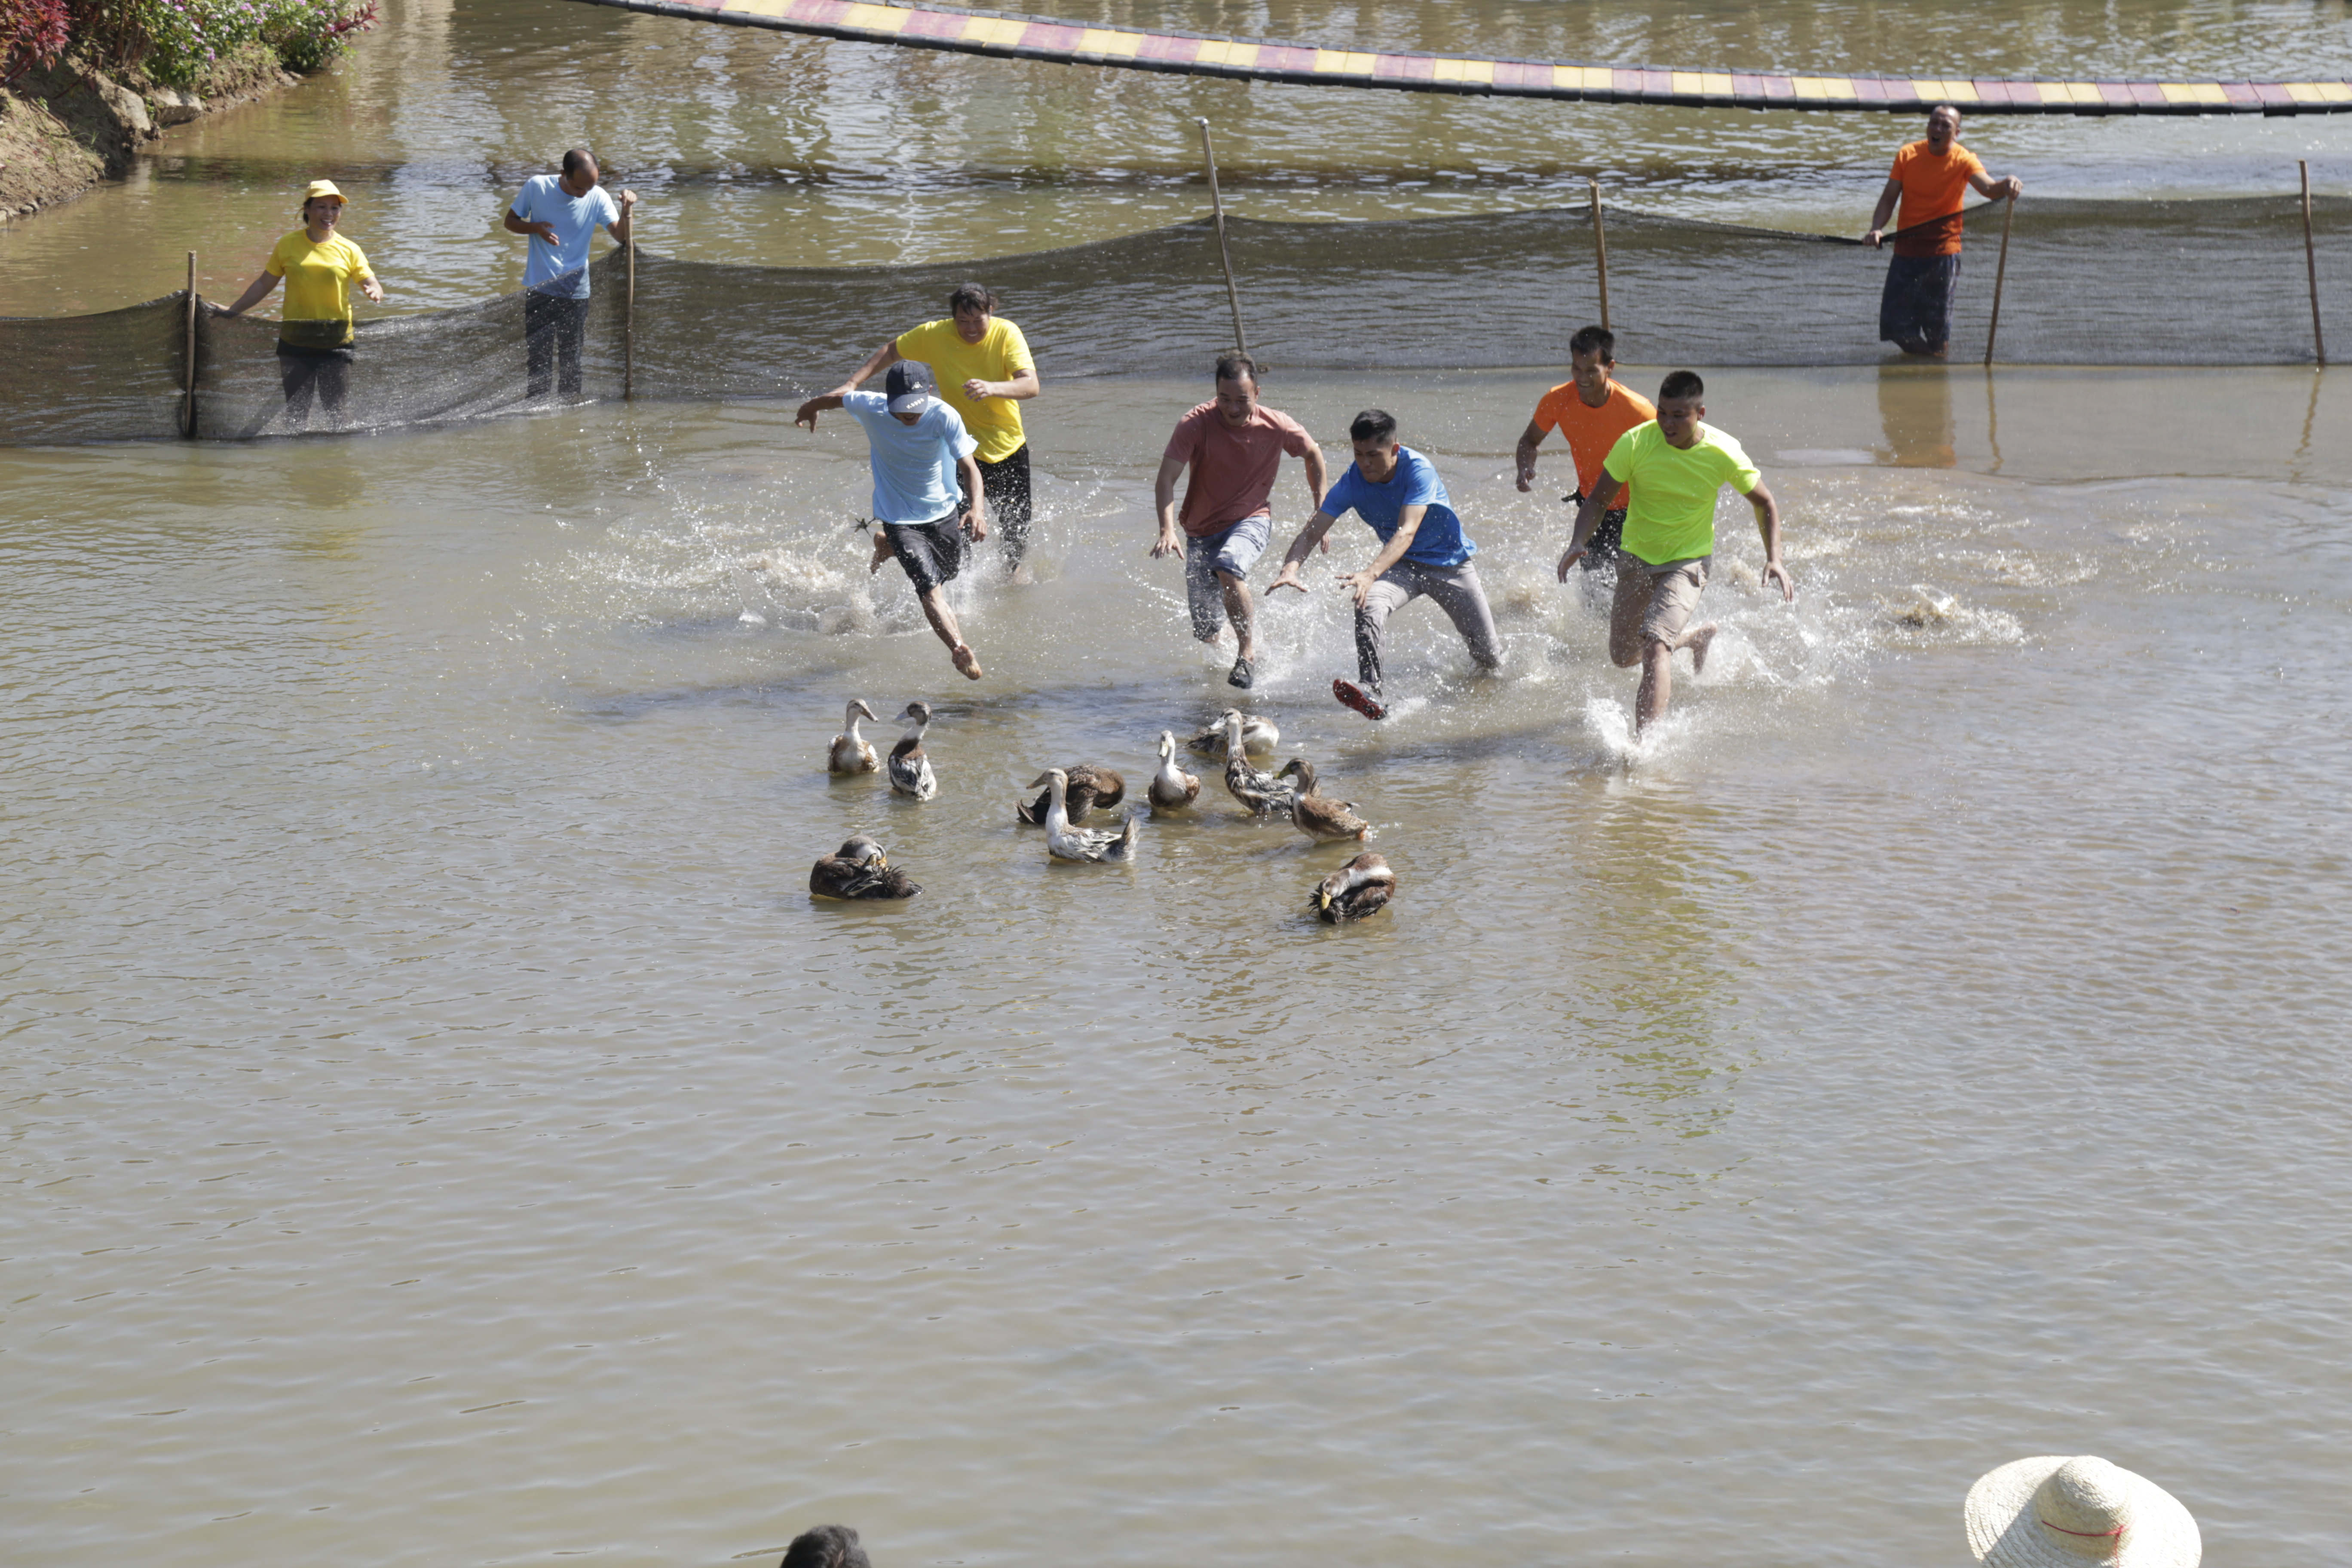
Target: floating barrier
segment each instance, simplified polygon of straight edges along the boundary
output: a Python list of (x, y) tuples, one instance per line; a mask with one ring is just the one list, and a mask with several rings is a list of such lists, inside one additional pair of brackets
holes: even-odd
[(871, 43), (1012, 58), (1306, 85), (1690, 107), (1918, 113), (1945, 101), (1974, 114), (2292, 114), (2352, 112), (2352, 79), (2294, 81), (2149, 80), (2063, 81), (1718, 71), (1332, 49), (1308, 45), (1179, 32), (1147, 32), (985, 11), (866, 3), (862, 0), (577, 0), (634, 12)]
[[(1002, 293), (1055, 386), (1081, 376), (1169, 375), (1193, 386), (1233, 342), (1234, 299), (1247, 310), (1249, 346), (1279, 374), (1314, 369), (1362, 374), (1369, 392), (1396, 372), (1563, 364), (1573, 330), (1606, 313), (1630, 365), (1869, 365), (1895, 356), (1875, 336), (1887, 255), (1845, 237), (1797, 234), (1684, 219), (1599, 205), (1374, 223), (1276, 223), (1225, 216), (1234, 289), (1212, 218), (1056, 250), (891, 267), (773, 268), (685, 260), (639, 249), (613, 249), (594, 263), (583, 360), (583, 395), (590, 400), (795, 400), (826, 390), (888, 336), (941, 311), (948, 289), (972, 277)], [(1951, 352), (1955, 362), (1984, 358), (1994, 345), (1990, 309), (2000, 288), (1999, 354), (2009, 364), (2312, 364), (2321, 333), (2352, 342), (2352, 199), (2312, 197), (2308, 245), (2301, 194), (2289, 185), (2273, 196), (2192, 202), (2084, 202), (2037, 197), (1974, 211)], [(270, 320), (233, 319), (178, 290), (149, 303), (102, 314), (0, 322), (0, 446), (173, 437), (236, 440), (291, 434)], [(452, 309), (361, 321), (349, 380), (348, 428), (383, 430), (530, 413), (551, 405), (528, 395), (523, 297), (510, 295)], [(2005, 265), (1996, 247), (2013, 216)]]

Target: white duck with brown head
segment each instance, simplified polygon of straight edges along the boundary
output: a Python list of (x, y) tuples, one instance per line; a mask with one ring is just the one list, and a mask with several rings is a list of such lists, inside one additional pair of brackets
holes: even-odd
[(935, 773), (921, 742), (932, 714), (927, 704), (913, 700), (898, 716), (908, 726), (901, 740), (894, 746), (887, 759), (887, 775), (892, 792), (919, 800), (929, 800), (937, 795), (939, 787)]
[(835, 774), (857, 774), (878, 771), (879, 760), (874, 746), (864, 739), (860, 731), (860, 720), (876, 720), (877, 715), (862, 700), (852, 699), (845, 708), (845, 731), (833, 739), (828, 752), (828, 770)]
[(1076, 827), (1070, 824), (1066, 808), (1067, 776), (1063, 769), (1052, 769), (1038, 777), (1030, 788), (1045, 787), (1049, 797), (1045, 824), (1046, 842), (1052, 858), (1074, 862), (1130, 863), (1135, 857), (1139, 837), (1139, 813), (1132, 809), (1126, 814), (1120, 831)]
[(1227, 733), (1226, 764), (1224, 777), (1229, 793), (1256, 816), (1289, 816), (1296, 792), (1291, 784), (1254, 766), (1246, 756), (1244, 718), (1237, 710), (1228, 710), (1222, 720)]

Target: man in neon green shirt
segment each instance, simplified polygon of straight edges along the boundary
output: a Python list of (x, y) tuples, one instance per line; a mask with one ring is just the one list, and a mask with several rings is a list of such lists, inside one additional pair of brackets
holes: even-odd
[(1703, 382), (1696, 373), (1678, 369), (1662, 384), (1655, 421), (1627, 431), (1616, 440), (1579, 510), (1571, 542), (1559, 563), (1558, 576), (1565, 584), (1612, 499), (1627, 484), (1634, 487), (1626, 512), (1611, 626), (1611, 656), (1617, 668), (1643, 667), (1636, 707), (1637, 731), (1664, 715), (1671, 700), (1672, 654), (1686, 647), (1693, 652), (1695, 672), (1702, 670), (1717, 626), (1712, 622), (1688, 627), (1711, 567), (1715, 543), (1714, 512), (1719, 489), (1726, 482), (1748, 500), (1756, 515), (1766, 555), (1761, 580), (1780, 585), (1786, 600), (1793, 600), (1793, 584), (1780, 560), (1780, 509), (1738, 441), (1704, 423)]
[(920, 361), (932, 368), (940, 399), (956, 411), (978, 446), (976, 461), (985, 487), (987, 508), (995, 520), (1006, 573), (1017, 582), (1027, 581), (1023, 566), (1032, 521), (1032, 473), (1020, 402), (1037, 397), (1042, 386), (1024, 335), (1015, 324), (994, 314), (997, 298), (982, 285), (967, 281), (950, 293), (950, 316), (913, 327), (879, 349), (829, 395), (844, 395), (900, 360)]

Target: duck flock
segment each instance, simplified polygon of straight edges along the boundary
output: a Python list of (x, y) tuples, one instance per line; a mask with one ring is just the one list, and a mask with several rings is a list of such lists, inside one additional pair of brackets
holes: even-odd
[[(1276, 773), (1264, 772), (1250, 754), (1272, 755), (1280, 734), (1270, 720), (1229, 710), (1186, 742), (1193, 752), (1223, 762), (1225, 788), (1254, 817), (1286, 817), (1315, 843), (1369, 841), (1373, 828), (1347, 803), (1320, 795), (1314, 764), (1295, 755)], [(1115, 828), (1084, 826), (1087, 816), (1120, 806), (1127, 791), (1122, 774), (1106, 765), (1083, 763), (1045, 770), (1028, 787), (1041, 792), (1013, 807), (1019, 822), (1043, 826), (1049, 858), (1073, 863), (1129, 864), (1136, 858), (1143, 805), (1129, 805)], [(933, 715), (927, 703), (911, 701), (898, 717), (907, 728), (885, 758), (861, 735), (861, 722), (879, 720), (866, 701), (853, 699), (846, 706), (844, 732), (832, 739), (826, 766), (835, 775), (885, 772), (893, 793), (916, 800), (928, 801), (940, 792), (937, 775), (922, 741)], [(922, 891), (874, 839), (860, 833), (813, 866), (809, 884), (812, 896), (838, 900), (904, 900)], [(1383, 909), (1397, 891), (1397, 879), (1381, 854), (1366, 850), (1318, 882), (1309, 895), (1309, 906), (1321, 920), (1333, 924), (1363, 919)], [(1147, 792), (1150, 816), (1188, 811), (1200, 801), (1201, 780), (1179, 766), (1174, 731), (1160, 731), (1158, 765)]]

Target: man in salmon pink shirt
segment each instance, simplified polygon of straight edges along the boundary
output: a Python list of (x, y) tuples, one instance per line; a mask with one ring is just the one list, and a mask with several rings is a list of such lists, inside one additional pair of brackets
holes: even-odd
[[(1962, 206), (1969, 188), (1990, 199), (2017, 196), (2023, 187), (2015, 176), (1992, 180), (1979, 159), (1958, 142), (1960, 112), (1948, 103), (1930, 111), (1925, 140), (1905, 145), (1897, 153), (1864, 240), (1874, 248), (1890, 237), (1895, 250), (1882, 296), (1880, 336), (1908, 354), (1941, 357), (1948, 352), (1962, 245)], [(1888, 236), (1885, 226), (1900, 201), (1897, 230)]]
[[(1308, 432), (1294, 419), (1257, 402), (1257, 366), (1248, 356), (1222, 357), (1215, 365), (1215, 398), (1192, 408), (1179, 421), (1165, 449), (1154, 487), (1160, 532), (1150, 552), (1154, 560), (1171, 555), (1184, 560), (1189, 607), (1195, 638), (1210, 644), (1218, 640), (1225, 616), (1234, 622), (1239, 647), (1228, 684), (1245, 690), (1255, 683), (1254, 607), (1245, 577), (1271, 540), (1271, 494), (1284, 455), (1302, 458), (1312, 508), (1322, 499), (1327, 474), (1324, 458)], [(1180, 514), (1175, 499), (1175, 480), (1189, 464), (1192, 470)]]

